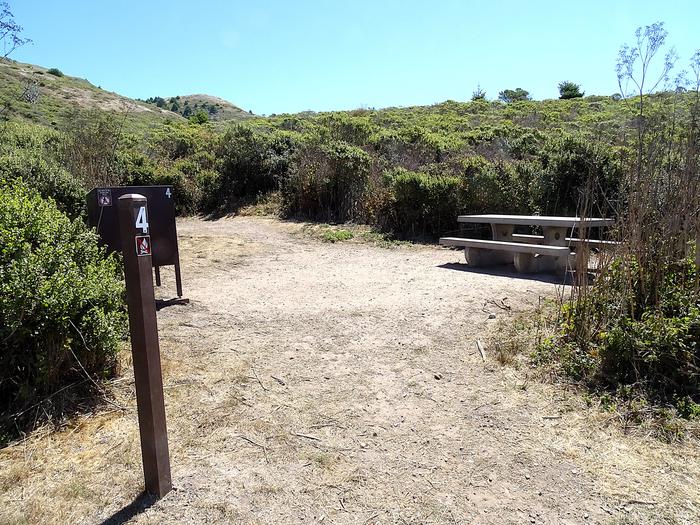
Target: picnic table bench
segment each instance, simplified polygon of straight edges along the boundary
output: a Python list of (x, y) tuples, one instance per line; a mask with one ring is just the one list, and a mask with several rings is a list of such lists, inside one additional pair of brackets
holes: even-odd
[[(462, 215), (458, 217), (458, 223), (476, 223), (489, 224), (492, 232), (492, 240), (488, 240), (458, 237), (444, 237), (440, 239), (440, 245), (464, 247), (466, 261), (471, 266), (483, 266), (514, 263), (517, 271), (525, 273), (548, 271), (564, 271), (571, 266), (572, 249), (586, 243), (591, 246), (604, 247), (615, 245), (612, 241), (595, 240), (573, 237), (575, 229), (610, 226), (615, 223), (614, 219), (606, 218), (592, 218), (487, 214), (485, 215)], [(540, 226), (544, 235), (514, 234), (515, 226)]]

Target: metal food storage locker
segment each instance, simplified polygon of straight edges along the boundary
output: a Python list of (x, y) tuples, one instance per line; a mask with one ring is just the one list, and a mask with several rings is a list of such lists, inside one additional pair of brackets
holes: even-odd
[(120, 239), (117, 206), (117, 200), (123, 195), (133, 193), (145, 196), (147, 200), (149, 233), (151, 237), (152, 247), (152, 262), (155, 272), (157, 286), (161, 286), (160, 267), (174, 265), (175, 272), (177, 293), (178, 297), (183, 297), (175, 215), (173, 186), (161, 185), (163, 186), (126, 186), (94, 188), (87, 194), (88, 224), (95, 227), (102, 241), (110, 251), (120, 253), (122, 248)]

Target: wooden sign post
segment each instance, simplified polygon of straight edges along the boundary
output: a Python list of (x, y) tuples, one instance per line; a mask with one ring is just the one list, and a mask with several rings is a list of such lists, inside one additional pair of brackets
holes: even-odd
[(124, 263), (128, 310), (136, 390), (141, 447), (146, 491), (162, 498), (172, 489), (163, 390), (152, 269), (152, 249), (148, 221), (147, 198), (138, 194), (127, 194), (118, 198), (119, 223)]

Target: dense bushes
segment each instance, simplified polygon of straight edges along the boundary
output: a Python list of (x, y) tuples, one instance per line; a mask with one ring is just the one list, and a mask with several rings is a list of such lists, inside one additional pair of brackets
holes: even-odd
[(38, 191), (41, 196), (54, 199), (61, 210), (73, 217), (83, 215), (85, 208), (83, 185), (61, 165), (58, 160), (61, 138), (60, 134), (40, 127), (12, 123), (0, 124), (0, 177), (6, 180), (20, 178), (28, 185)]
[(566, 374), (597, 388), (610, 389), (626, 396), (642, 396), (666, 403), (670, 401), (683, 410), (692, 409), (700, 414), (700, 318), (695, 263), (690, 257), (667, 268), (658, 291), (658, 302), (640, 293), (644, 287), (641, 282), (631, 283), (622, 259), (616, 259), (589, 291), (564, 308), (563, 323), (558, 334), (546, 342), (538, 352), (538, 359), (551, 360), (554, 356)]
[[(82, 213), (84, 193), (96, 184), (173, 184), (177, 214), (236, 212), (239, 206), (272, 191), (279, 191), (284, 215), (327, 221), (365, 221), (399, 237), (435, 237), (456, 227), (454, 216), (460, 213), (575, 213), (583, 186), (593, 181), (600, 190), (601, 202), (615, 202), (621, 177), (615, 150), (577, 135), (520, 126), (507, 119), (495, 124), (481, 121), (497, 106), (482, 101), (474, 104), (445, 103), (424, 114), (424, 107), (396, 115), (390, 110), (273, 118), (236, 125), (219, 134), (210, 124), (166, 123), (141, 137), (125, 134), (113, 118), (92, 113), (77, 114), (64, 134), (29, 126), (7, 126), (0, 132), (10, 136), (5, 148), (0, 144), (0, 172), (20, 177), (46, 196), (53, 197), (62, 209), (74, 216)], [(512, 118), (525, 119), (518, 104), (533, 105), (537, 103), (524, 102), (501, 109)]]
[(103, 249), (98, 246), (96, 235), (88, 230), (80, 220), (71, 220), (57, 209), (53, 201), (43, 199), (19, 179), (10, 180), (0, 176), (0, 396), (3, 413), (10, 406), (19, 408), (68, 384), (85, 379), (84, 373), (103, 378), (114, 366), (118, 340), (124, 335), (123, 286), (120, 281), (117, 260), (106, 257)]
[(216, 169), (218, 176), (207, 175), (208, 186), (203, 188), (205, 211), (234, 211), (239, 202), (246, 197), (254, 197), (277, 188), (279, 178), (285, 175), (289, 166), (289, 159), (294, 147), (293, 141), (283, 133), (261, 133), (249, 128), (238, 126), (228, 130), (219, 141), (216, 150)]
[(364, 197), (367, 186), (371, 164), (370, 156), (361, 149), (341, 141), (333, 141), (325, 143), (304, 144), (295, 155), (293, 166), (281, 181), (281, 193), (284, 212), (289, 215), (301, 215), (317, 220), (328, 222), (342, 222), (362, 219), (364, 207)]
[(424, 237), (436, 237), (455, 228), (456, 218), (461, 209), (460, 202), (460, 193), (461, 181), (459, 177), (426, 174), (409, 171), (402, 168), (397, 168), (385, 173), (385, 181), (390, 190), (390, 197), (383, 212), (388, 215), (384, 221), (392, 230), (402, 236), (415, 238)]
[(542, 166), (542, 170), (533, 187), (533, 198), (537, 201), (539, 211), (545, 214), (576, 215), (586, 187), (594, 191), (598, 208), (594, 212), (604, 215), (612, 212), (618, 198), (623, 176), (622, 164), (619, 153), (610, 148), (572, 136), (565, 136), (547, 141), (538, 156)]

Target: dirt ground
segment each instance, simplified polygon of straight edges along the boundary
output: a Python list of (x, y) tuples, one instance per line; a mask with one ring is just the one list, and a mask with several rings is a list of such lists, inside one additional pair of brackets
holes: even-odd
[[(467, 523), (473, 524), (700, 523), (700, 464), (697, 443), (670, 445), (648, 438), (627, 435), (596, 409), (586, 409), (580, 396), (528, 377), (528, 370), (499, 366), (487, 349), (484, 363), (474, 340), (485, 339), (505, 312), (487, 301), (504, 300), (515, 311), (533, 310), (541, 298), (556, 293), (551, 279), (521, 278), (512, 273), (467, 271), (460, 252), (428, 246), (383, 247), (353, 242), (327, 244), (303, 235), (301, 226), (264, 218), (243, 217), (209, 222), (190, 218), (179, 223), (185, 294), (192, 304), (165, 308), (158, 313), (174, 490), (159, 502), (136, 499), (143, 486), (133, 384), (127, 351), (124, 376), (108, 386), (124, 411), (107, 404), (98, 412), (81, 416), (59, 432), (39, 431), (22, 442), (0, 450), (0, 523), (311, 523), (372, 524)], [(164, 268), (161, 298), (174, 296), (172, 271)]]

